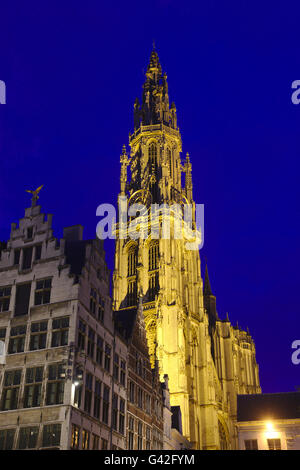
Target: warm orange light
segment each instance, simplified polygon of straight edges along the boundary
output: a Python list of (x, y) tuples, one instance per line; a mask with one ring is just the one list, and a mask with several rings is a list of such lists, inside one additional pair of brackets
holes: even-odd
[(271, 421), (267, 421), (266, 424), (266, 430), (265, 435), (267, 439), (274, 439), (279, 437), (280, 435), (279, 433), (274, 430), (274, 427), (272, 422)]
[(274, 431), (273, 423), (271, 421), (267, 421), (269, 422), (266, 422), (266, 427), (269, 432)]

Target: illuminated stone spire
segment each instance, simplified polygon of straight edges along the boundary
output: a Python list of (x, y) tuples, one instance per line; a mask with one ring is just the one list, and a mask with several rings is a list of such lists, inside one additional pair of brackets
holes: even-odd
[(146, 73), (146, 79), (143, 88), (143, 93), (141, 106), (137, 97), (134, 106), (134, 127), (136, 131), (141, 125), (145, 126), (149, 125), (162, 124), (177, 129), (176, 107), (173, 102), (170, 110), (167, 77), (166, 73), (162, 74), (162, 69), (156, 49), (153, 47)]
[(205, 272), (204, 289), (204, 295), (212, 295), (212, 292), (209, 278), (207, 265), (206, 263)]
[(205, 272), (204, 287), (203, 291), (204, 297), (204, 305), (208, 314), (210, 322), (212, 321), (213, 323), (217, 320), (219, 320), (218, 314), (216, 308), (216, 297), (213, 295), (210, 283), (208, 272), (207, 264), (206, 263)]

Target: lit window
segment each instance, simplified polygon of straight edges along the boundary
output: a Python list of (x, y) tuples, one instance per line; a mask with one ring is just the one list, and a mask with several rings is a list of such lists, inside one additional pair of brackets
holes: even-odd
[(64, 346), (68, 344), (69, 322), (69, 317), (61, 317), (53, 319), (52, 324), (52, 334), (51, 347), (55, 347)]
[(33, 323), (31, 324), (31, 328), (30, 345), (29, 349), (32, 350), (44, 349), (46, 347), (47, 329), (47, 321), (43, 321), (45, 322)]
[(26, 370), (25, 384), (24, 395), (24, 408), (39, 407), (41, 404), (41, 393), (43, 377), (43, 367), (37, 367), (35, 368), (30, 368)]
[(14, 370), (5, 372), (4, 381), (2, 400), (2, 405), (1, 407), (2, 411), (17, 409), (21, 379), (21, 369), (17, 369), (19, 370)]
[(45, 425), (43, 429), (43, 447), (55, 447), (60, 445), (61, 428), (61, 424), (52, 424), (48, 425)]
[(35, 427), (29, 427), (21, 428), (19, 432), (19, 438), (18, 449), (32, 449), (36, 448), (39, 429), (36, 425)]

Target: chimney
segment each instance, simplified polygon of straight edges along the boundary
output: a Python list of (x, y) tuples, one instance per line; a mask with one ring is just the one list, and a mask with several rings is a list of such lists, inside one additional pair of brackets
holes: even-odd
[(83, 226), (81, 225), (73, 225), (75, 226), (65, 227), (63, 233), (63, 238), (68, 241), (78, 241), (83, 239)]

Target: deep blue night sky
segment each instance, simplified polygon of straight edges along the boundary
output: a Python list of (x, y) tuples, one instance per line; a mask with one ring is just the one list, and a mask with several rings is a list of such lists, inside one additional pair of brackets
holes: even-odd
[[(183, 143), (183, 153), (189, 152), (193, 166), (194, 196), (196, 202), (205, 204), (205, 243), (201, 254), (206, 256), (213, 290), (216, 295), (219, 314), (224, 319), (227, 310), (232, 322), (249, 329), (255, 340), (263, 392), (291, 391), (300, 386), (300, 367), (291, 363), (291, 343), (300, 337), (299, 313), (300, 261), (299, 233), (300, 107), (291, 103), (291, 83), (300, 78), (299, 27), (300, 5), (296, 2), (228, 1), (190, 1), (155, 0), (151, 2), (77, 2), (4, 2), (0, 7), (0, 77), (7, 85), (7, 104), (0, 106), (0, 241), (9, 238), (10, 224), (19, 220), (31, 198), (25, 191), (44, 184), (40, 201), (45, 212), (54, 214), (55, 235), (62, 236), (62, 227), (79, 223), (84, 225), (86, 238), (95, 237), (96, 207), (103, 202), (115, 203), (119, 187), (119, 155), (133, 124), (133, 102), (139, 97), (154, 38), (161, 63), (168, 76), (170, 99), (175, 101)], [(113, 241), (107, 245), (109, 266), (113, 268)]]

